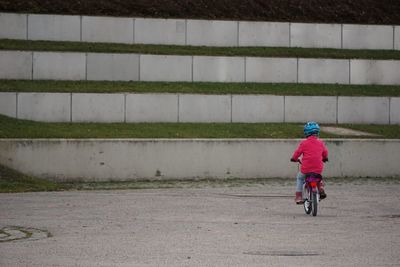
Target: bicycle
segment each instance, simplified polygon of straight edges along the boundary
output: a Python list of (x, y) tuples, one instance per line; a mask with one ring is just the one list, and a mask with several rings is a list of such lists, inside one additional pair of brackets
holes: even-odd
[(322, 176), (320, 174), (314, 173), (307, 173), (305, 174), (306, 176), (305, 181), (303, 185), (303, 201), (304, 209), (306, 214), (311, 214), (311, 212), (313, 216), (317, 216), (318, 208), (318, 204), (320, 200), (319, 186), (322, 180)]

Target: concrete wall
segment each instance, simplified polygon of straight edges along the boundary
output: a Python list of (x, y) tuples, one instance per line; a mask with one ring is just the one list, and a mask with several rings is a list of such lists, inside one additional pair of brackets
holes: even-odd
[(311, 96), (285, 96), (285, 122), (298, 122), (315, 121), (327, 123), (337, 123), (337, 97)]
[(204, 45), (207, 46), (238, 46), (238, 22), (234, 21), (218, 21), (196, 20), (187, 20), (187, 45), (191, 45), (200, 46)]
[(18, 106), (17, 119), (24, 119), (40, 121), (51, 122), (70, 122), (71, 106), (71, 99), (70, 94), (66, 93), (18, 93)]
[(239, 21), (239, 30), (238, 34), (239, 38), (239, 46), (257, 46), (280, 47), (289, 47), (290, 43), (290, 38), (289, 34), (290, 28), (290, 23), (268, 22), (259, 22)]
[(348, 49), (393, 49), (393, 26), (375, 25), (343, 25), (343, 48)]
[(124, 94), (92, 94), (81, 93), (77, 94), (72, 94), (72, 103), (71, 120), (74, 122), (124, 122), (125, 118), (125, 99)]
[(300, 58), (298, 66), (298, 83), (328, 83), (349, 84), (349, 71), (350, 67), (349, 64), (349, 60), (341, 59), (304, 59)]
[(86, 56), (84, 53), (56, 52), (33, 52), (33, 80), (41, 80), (45, 79), (52, 80), (86, 80)]
[(134, 21), (134, 43), (143, 44), (159, 44), (182, 45), (186, 45), (186, 21), (182, 19), (158, 19), (136, 18)]
[[(326, 96), (285, 96), (263, 95), (229, 95), (171, 94), (126, 94), (122, 93), (110, 94), (68, 93), (61, 94), (55, 93), (0, 93), (0, 114), (21, 118), (42, 121), (100, 122), (244, 122), (297, 122), (302, 123), (309, 120), (315, 120), (323, 123), (400, 124), (400, 102), (398, 97), (348, 97)], [(18, 103), (18, 108), (14, 107), (15, 103)]]
[(16, 118), (17, 114), (17, 93), (5, 92), (0, 92), (0, 114), (14, 118)]
[(190, 56), (119, 54), (51, 52), (0, 51), (0, 79), (27, 79), (72, 80), (149, 81), (163, 81), (174, 82), (181, 81), (190, 82), (194, 81), (207, 82), (261, 82), (284, 83), (319, 83), (400, 85), (400, 60), (369, 60), (285, 58), (231, 57), (205, 56)]
[(256, 123), (259, 122), (284, 122), (284, 96), (260, 95), (233, 95), (232, 98), (232, 122)]
[(242, 57), (217, 57), (197, 56), (193, 56), (193, 81), (205, 82), (209, 81), (214, 82), (245, 82), (245, 59)]
[(133, 54), (110, 54), (92, 53), (87, 54), (86, 80), (96, 80), (119, 81), (139, 81), (139, 55)]
[(291, 23), (290, 34), (290, 46), (293, 47), (318, 48), (334, 48), (341, 49), (341, 24), (323, 24), (301, 23)]
[(390, 123), (393, 124), (400, 124), (400, 97), (392, 97), (390, 100)]
[(156, 55), (140, 55), (140, 80), (143, 81), (192, 81), (192, 56), (178, 56)]
[(178, 122), (179, 102), (179, 95), (175, 94), (126, 94), (126, 122)]
[(388, 97), (338, 97), (338, 114), (337, 114), (339, 123), (356, 123), (379, 124), (389, 124), (389, 116), (390, 112), (389, 99)]
[(399, 26), (371, 25), (291, 23), (205, 20), (160, 19), (78, 16), (46, 15), (0, 13), (0, 38), (17, 39), (35, 39), (50, 38), (47, 40), (66, 40), (73, 41), (77, 40), (89, 42), (134, 43), (191, 45), (214, 46), (250, 46), (317, 47), (363, 49), (400, 49), (398, 30)]
[(120, 43), (133, 43), (133, 20), (129, 18), (105, 17), (100, 17), (82, 16), (82, 41), (87, 42), (97, 42)]
[(25, 14), (2, 13), (0, 13), (0, 14), (0, 39), (27, 39), (28, 33), (27, 27), (28, 23), (27, 22), (27, 15)]
[(199, 95), (183, 94), (179, 96), (179, 121), (182, 122), (231, 122), (231, 95)]
[(392, 60), (350, 60), (350, 84), (379, 84), (396, 85), (400, 84), (400, 61)]
[(32, 79), (32, 71), (33, 67), (32, 60), (32, 52), (12, 51), (0, 51), (0, 79), (25, 79), (29, 80)]
[(396, 50), (400, 50), (400, 26), (395, 26), (394, 35), (394, 49)]
[[(297, 165), (288, 161), (300, 140), (264, 139), (118, 139), (103, 140), (95, 139), (70, 140), (60, 139), (47, 140), (2, 139), (0, 143), (0, 163), (28, 174), (42, 177), (50, 180), (63, 181), (67, 180), (72, 181), (80, 180), (89, 181), (127, 180), (148, 179), (228, 178), (287, 177), (294, 178), (297, 172)], [(398, 166), (400, 159), (400, 140), (364, 140), (334, 139), (325, 141), (330, 153), (330, 161), (326, 164), (324, 173), (326, 177), (379, 177), (400, 176), (400, 170)]]
[(41, 40), (64, 41), (81, 41), (81, 25), (80, 20), (78, 20), (76, 16), (58, 15), (37, 15), (33, 14), (28, 16), (28, 40)]
[(297, 58), (268, 58), (246, 57), (246, 82), (269, 83), (297, 83), (297, 69), (298, 67), (297, 62)]

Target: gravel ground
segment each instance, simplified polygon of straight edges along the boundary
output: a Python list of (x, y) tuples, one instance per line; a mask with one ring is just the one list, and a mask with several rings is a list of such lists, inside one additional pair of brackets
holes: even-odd
[(31, 237), (14, 241), (0, 242), (0, 266), (13, 266), (306, 266), (398, 266), (400, 262), (400, 182), (370, 180), (364, 184), (358, 182), (327, 184), (328, 198), (320, 203), (318, 217), (305, 215), (302, 206), (295, 206), (293, 199), (293, 186), (274, 184), (251, 186), (190, 189), (168, 189), (146, 190), (56, 192), (11, 194), (0, 194), (0, 240), (5, 240), (6, 232), (18, 235), (17, 229), (34, 232)]

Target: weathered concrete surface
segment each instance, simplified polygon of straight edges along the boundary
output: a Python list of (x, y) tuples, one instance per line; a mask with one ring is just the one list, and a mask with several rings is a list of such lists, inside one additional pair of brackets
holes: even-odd
[(17, 100), (17, 94), (12, 92), (0, 92), (0, 114), (16, 118), (17, 108), (16, 106), (17, 104), (16, 98)]
[(87, 53), (87, 65), (86, 70), (87, 76), (87, 80), (114, 81), (135, 81), (139, 80), (139, 54), (115, 54), (93, 53)]
[[(100, 181), (150, 179), (229, 178), (292, 177), (297, 168), (288, 161), (301, 140), (297, 139), (73, 139), (0, 139), (0, 163), (28, 174), (59, 181), (70, 180)], [(329, 177), (363, 177), (368, 176), (377, 177), (400, 176), (400, 140), (356, 139), (326, 139), (326, 144), (330, 153), (330, 163), (325, 166), (325, 174)]]
[(81, 41), (81, 25), (79, 16), (57, 15), (49, 15), (30, 14), (28, 17), (28, 40), (41, 40), (64, 41), (73, 41), (77, 42)]
[(239, 22), (239, 46), (261, 46), (284, 47), (289, 47), (289, 23), (269, 22), (240, 21)]
[(27, 15), (25, 14), (2, 13), (1, 13), (0, 14), (0, 38), (3, 39), (27, 39)]
[(318, 217), (305, 215), (302, 206), (296, 206), (293, 201), (294, 179), (287, 185), (278, 182), (254, 187), (150, 190), (34, 193), (16, 194), (0, 194), (0, 229), (6, 226), (32, 227), (49, 231), (52, 237), (35, 241), (24, 241), (0, 243), (0, 265), (9, 267), (30, 266), (231, 266), (319, 266), (323, 263), (327, 266), (397, 266), (400, 261), (400, 201), (398, 183), (371, 182), (338, 184), (327, 180), (327, 189), (328, 198), (320, 203)]
[(28, 80), (32, 79), (32, 52), (12, 51), (0, 51), (0, 79), (28, 79)]
[(290, 46), (293, 47), (323, 48), (332, 48), (341, 49), (341, 24), (326, 24), (304, 23), (290, 23)]
[(162, 19), (140, 18), (136, 18), (134, 21), (134, 42), (142, 44), (164, 44), (185, 45), (186, 37), (186, 21), (182, 19)]

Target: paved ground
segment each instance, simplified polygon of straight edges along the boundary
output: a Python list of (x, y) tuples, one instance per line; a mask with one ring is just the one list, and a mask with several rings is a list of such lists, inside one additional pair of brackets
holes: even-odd
[(400, 208), (399, 183), (370, 182), (363, 185), (352, 184), (348, 185), (332, 184), (327, 186), (328, 198), (321, 202), (318, 217), (306, 216), (301, 207), (293, 204), (292, 187), (277, 184), (252, 187), (114, 191), (62, 192), (13, 194), (0, 194), (0, 239), (24, 229), (35, 233), (31, 237), (14, 241), (0, 242), (0, 266), (400, 266)]

